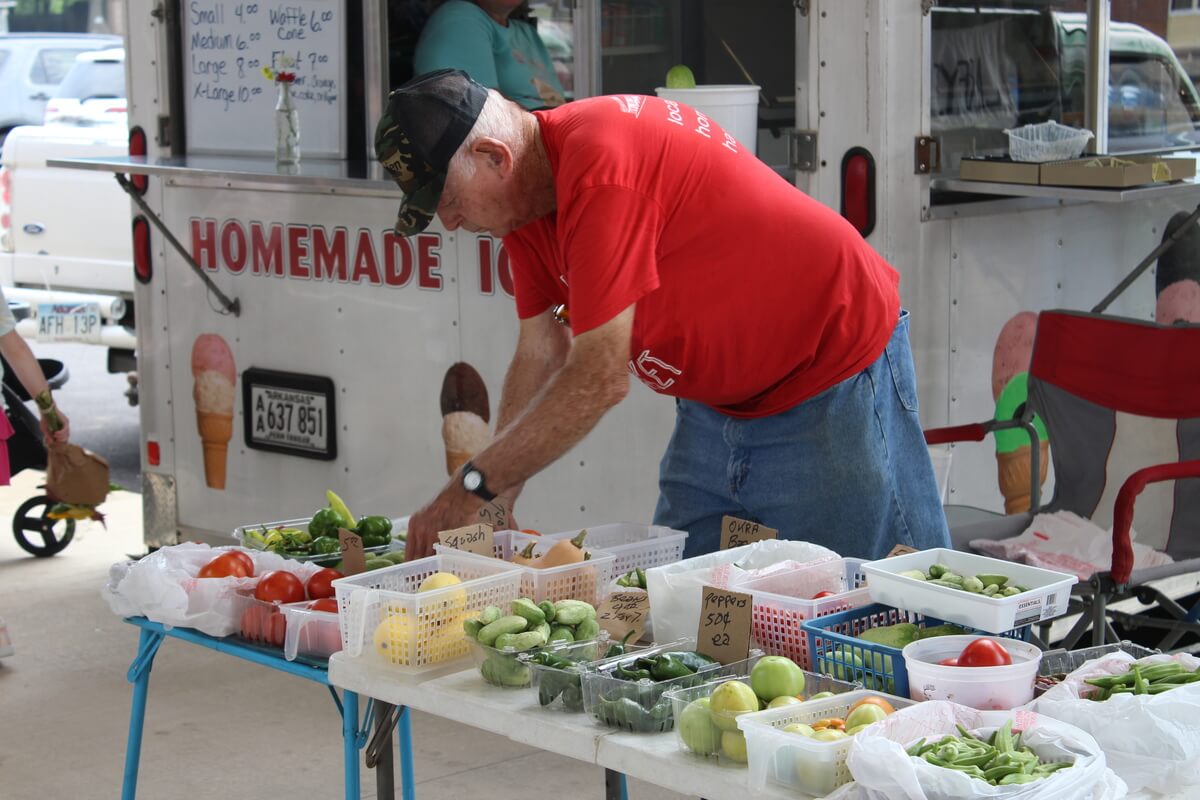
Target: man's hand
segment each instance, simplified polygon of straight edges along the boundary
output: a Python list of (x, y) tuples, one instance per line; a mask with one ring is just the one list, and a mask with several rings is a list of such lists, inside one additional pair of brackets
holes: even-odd
[(406, 562), (433, 555), (433, 545), (437, 543), (438, 532), (464, 527), (476, 523), (482, 500), (467, 492), (453, 481), (437, 495), (431, 502), (411, 516), (409, 520), (406, 544)]

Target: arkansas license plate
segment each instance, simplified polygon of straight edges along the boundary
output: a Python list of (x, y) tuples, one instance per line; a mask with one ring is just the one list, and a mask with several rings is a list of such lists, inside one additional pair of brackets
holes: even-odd
[(39, 341), (74, 341), (98, 344), (101, 340), (101, 317), (99, 303), (38, 303), (38, 332), (37, 337)]
[(329, 460), (336, 458), (335, 417), (333, 386), (328, 378), (252, 368), (243, 372), (243, 396), (246, 442), (249, 447), (311, 458)]

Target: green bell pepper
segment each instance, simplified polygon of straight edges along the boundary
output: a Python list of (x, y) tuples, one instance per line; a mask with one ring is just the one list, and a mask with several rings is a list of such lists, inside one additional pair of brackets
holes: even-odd
[(316, 512), (309, 523), (308, 530), (313, 539), (325, 536), (337, 537), (339, 528), (346, 527), (349, 523), (343, 520), (341, 515), (326, 506)]
[(364, 547), (375, 547), (387, 545), (391, 540), (392, 521), (388, 518), (383, 516), (367, 516), (360, 519), (356, 529), (358, 534), (362, 537)]

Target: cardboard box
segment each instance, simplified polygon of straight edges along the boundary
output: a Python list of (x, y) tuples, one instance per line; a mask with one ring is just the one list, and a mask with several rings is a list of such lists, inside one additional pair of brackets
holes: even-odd
[(1005, 158), (963, 158), (960, 163), (960, 179), (966, 180), (1007, 183), (1030, 184), (1039, 184), (1040, 165), (1036, 163), (1015, 162)]
[(1164, 158), (1153, 156), (1102, 156), (1040, 165), (1040, 184), (1047, 185), (1116, 188), (1124, 188), (1191, 178), (1196, 175), (1196, 163), (1194, 159)]

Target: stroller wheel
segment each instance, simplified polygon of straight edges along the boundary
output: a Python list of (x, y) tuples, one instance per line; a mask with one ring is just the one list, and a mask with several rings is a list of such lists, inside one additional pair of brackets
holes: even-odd
[(72, 541), (75, 530), (75, 520), (52, 520), (46, 516), (51, 506), (51, 500), (46, 496), (38, 496), (29, 499), (22, 504), (14, 514), (13, 523), (13, 532), (17, 542), (22, 549), (37, 557), (50, 557), (63, 550)]

